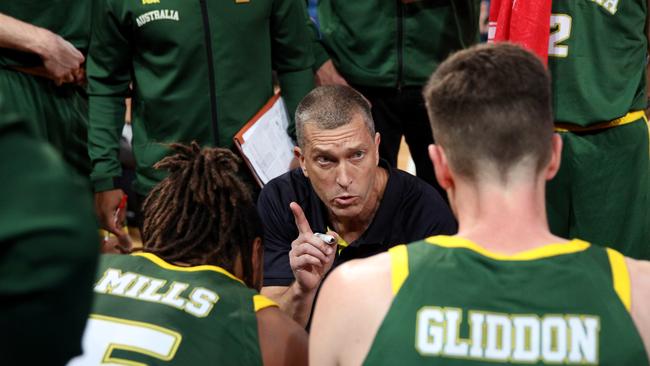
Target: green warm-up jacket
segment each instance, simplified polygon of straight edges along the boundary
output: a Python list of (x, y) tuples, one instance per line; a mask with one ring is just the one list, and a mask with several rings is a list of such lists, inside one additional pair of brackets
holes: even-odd
[(349, 83), (370, 87), (386, 87), (419, 86), (424, 85), (435, 68), (452, 52), (466, 47), (478, 41), (479, 37), (478, 27), (479, 23), (480, 0), (418, 0), (406, 3), (400, 0), (372, 0), (362, 1), (340, 0), (319, 0), (318, 5), (318, 14), (319, 34), (315, 43), (315, 68), (319, 67), (330, 57), (336, 67)]
[(168, 143), (198, 141), (201, 145), (231, 147), (234, 134), (258, 111), (273, 94), (272, 69), (277, 71), (283, 96), (291, 116), (299, 101), (313, 86), (313, 59), (304, 3), (299, 0), (100, 0), (95, 5), (92, 35), (88, 61), (89, 100), (89, 151), (93, 164), (92, 180), (96, 192), (114, 188), (114, 178), (120, 175), (118, 156), (118, 143), (124, 120), (124, 99), (129, 93), (129, 84), (132, 83), (132, 97), (133, 149), (137, 165), (135, 191), (145, 195), (165, 174), (152, 168), (154, 164), (169, 153)]

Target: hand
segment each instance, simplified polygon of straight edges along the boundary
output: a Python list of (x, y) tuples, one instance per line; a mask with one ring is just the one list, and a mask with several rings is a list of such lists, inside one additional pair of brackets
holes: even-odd
[[(290, 202), (290, 208), (292, 211), (299, 234), (297, 238), (292, 242), (292, 248), (289, 254), (290, 265), (299, 287), (303, 291), (308, 292), (317, 288), (325, 274), (331, 269), (336, 253), (336, 245), (329, 245), (319, 238), (314, 235), (301, 207), (296, 202)], [(337, 234), (330, 231), (328, 234), (338, 238)]]
[(330, 85), (340, 85), (349, 86), (346, 80), (342, 77), (333, 64), (332, 60), (328, 60), (317, 70), (315, 78), (315, 82), (317, 86)]
[(121, 225), (124, 221), (126, 216), (126, 208), (120, 210), (116, 218), (115, 214), (124, 195), (124, 192), (120, 189), (114, 189), (112, 190), (95, 193), (95, 209), (101, 227), (118, 237), (121, 241), (125, 240), (126, 233), (121, 230)]
[(75, 82), (80, 83), (85, 77), (85, 73), (80, 70), (84, 60), (84, 56), (70, 43), (58, 35), (41, 28), (40, 39), (39, 54), (43, 61), (43, 65), (46, 72), (46, 77), (52, 80), (58, 85)]

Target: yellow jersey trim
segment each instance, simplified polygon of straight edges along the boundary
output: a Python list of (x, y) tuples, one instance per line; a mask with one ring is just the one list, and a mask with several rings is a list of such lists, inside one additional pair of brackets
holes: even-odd
[(631, 286), (629, 272), (623, 255), (617, 251), (607, 247), (606, 249), (610, 263), (614, 288), (617, 294), (628, 312), (631, 310)]
[(506, 261), (521, 261), (534, 260), (583, 251), (590, 247), (590, 244), (581, 240), (577, 239), (564, 243), (555, 243), (510, 255), (492, 252), (469, 240), (461, 237), (453, 236), (435, 236), (424, 239), (427, 243), (447, 248), (463, 248), (471, 250), (491, 259)]
[(183, 267), (171, 264), (166, 262), (162, 259), (151, 253), (140, 252), (142, 253), (134, 253), (130, 255), (143, 257), (149, 260), (160, 267), (166, 269), (174, 271), (185, 272), (189, 272), (210, 271), (219, 273), (224, 275), (243, 284), (244, 282), (226, 270), (220, 267), (212, 265), (203, 265), (187, 267)]
[(279, 307), (279, 305), (275, 302), (265, 296), (261, 295), (258, 294), (253, 296), (254, 309), (256, 313), (257, 312), (263, 309), (270, 307)]
[(408, 251), (406, 245), (400, 245), (392, 247), (388, 251), (391, 262), (391, 281), (392, 291), (393, 295), (396, 295), (407, 278), (409, 274), (408, 261)]
[(613, 120), (595, 124), (588, 126), (581, 126), (569, 123), (556, 123), (554, 128), (555, 132), (584, 132), (597, 130), (610, 128), (619, 126), (627, 124), (643, 119), (647, 122), (648, 120), (643, 109), (638, 111), (632, 111), (621, 117)]

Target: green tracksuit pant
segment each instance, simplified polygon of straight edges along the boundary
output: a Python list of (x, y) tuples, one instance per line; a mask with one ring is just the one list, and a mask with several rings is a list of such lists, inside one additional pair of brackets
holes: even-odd
[(79, 86), (67, 85), (57, 87), (52, 81), (8, 69), (0, 69), (0, 97), (9, 111), (14, 112), (34, 124), (39, 137), (44, 138), (60, 152), (66, 162), (84, 177), (88, 177), (90, 170), (90, 163), (87, 148), (88, 103), (83, 91)]
[(648, 122), (644, 117), (633, 122), (615, 127), (604, 129), (581, 132), (560, 132), (563, 142), (562, 163), (557, 176), (547, 184), (547, 209), (551, 231), (558, 236), (573, 238), (578, 237), (591, 242), (611, 247), (630, 257), (642, 259), (650, 259), (650, 159)]

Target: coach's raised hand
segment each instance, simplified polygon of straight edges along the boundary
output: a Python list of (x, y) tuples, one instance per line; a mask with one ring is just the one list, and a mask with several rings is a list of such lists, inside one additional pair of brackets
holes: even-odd
[[(301, 207), (297, 203), (291, 202), (290, 207), (293, 214), (298, 231), (298, 236), (291, 244), (292, 249), (289, 254), (290, 265), (296, 280), (296, 283), (301, 290), (307, 292), (315, 291), (320, 284), (325, 274), (331, 269), (336, 253), (336, 246), (327, 244), (321, 239), (314, 235)], [(337, 238), (337, 234), (331, 231), (327, 233)]]

